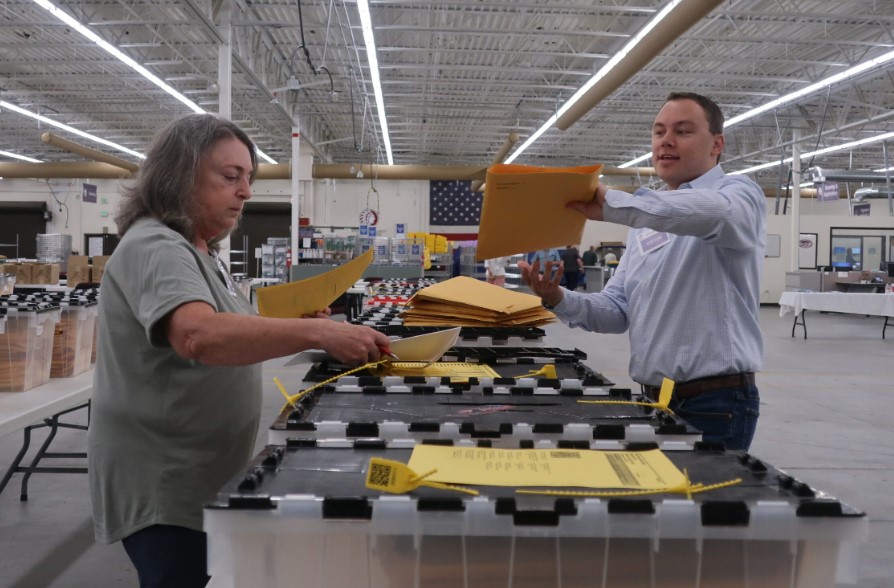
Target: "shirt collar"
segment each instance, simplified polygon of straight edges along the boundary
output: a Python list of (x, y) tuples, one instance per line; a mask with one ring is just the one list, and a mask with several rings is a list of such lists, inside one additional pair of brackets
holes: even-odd
[(721, 178), (725, 174), (720, 164), (719, 163), (702, 175), (689, 182), (684, 183), (679, 186), (679, 189), (697, 189), (708, 185)]

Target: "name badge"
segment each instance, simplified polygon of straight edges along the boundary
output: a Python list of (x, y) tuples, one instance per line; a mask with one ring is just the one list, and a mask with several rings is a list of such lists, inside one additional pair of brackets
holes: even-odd
[(649, 231), (638, 235), (637, 236), (637, 240), (638, 246), (642, 254), (647, 254), (660, 248), (667, 244), (670, 240), (669, 234), (664, 232)]

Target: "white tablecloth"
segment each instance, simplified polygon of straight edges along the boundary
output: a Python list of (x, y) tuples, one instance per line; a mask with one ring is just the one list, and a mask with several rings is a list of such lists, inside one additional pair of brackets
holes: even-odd
[(798, 314), (805, 310), (824, 311), (868, 315), (894, 317), (894, 295), (890, 294), (866, 293), (844, 293), (784, 292), (779, 301), (781, 317), (791, 312)]

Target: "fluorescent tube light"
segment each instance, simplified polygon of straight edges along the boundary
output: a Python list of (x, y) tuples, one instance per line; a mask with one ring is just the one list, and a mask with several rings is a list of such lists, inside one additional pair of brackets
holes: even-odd
[(145, 155), (108, 140), (104, 139), (41, 115), (5, 101), (0, 101), (0, 108), (4, 108), (25, 116), (29, 117), (87, 139), (126, 153), (141, 159), (145, 159)]
[(393, 155), (385, 112), (383, 95), (381, 86), (378, 66), (377, 55), (368, 3), (368, 0), (357, 0), (357, 4), (370, 70), (370, 77), (372, 81), (380, 127), (385, 148), (388, 164), (393, 165)]
[(41, 163), (43, 161), (29, 157), (6, 151), (0, 150), (0, 156), (11, 158), (33, 163)]
[[(818, 91), (894, 61), (894, 50), (809, 85), (797, 91), (787, 94), (725, 121), (724, 130), (731, 127)], [(638, 162), (651, 158), (652, 152), (622, 164), (617, 167), (628, 167)]]
[[(117, 48), (101, 38), (87, 27), (83, 25), (70, 15), (47, 0), (31, 0), (46, 10), (52, 15), (72, 28), (123, 63), (127, 65), (135, 71), (196, 113), (204, 115), (207, 111), (166, 83)], [(143, 159), (145, 156), (89, 134), (79, 132), (60, 124), (56, 124), (59, 128), (63, 128), (81, 136), (121, 150), (125, 152)], [(270, 163), (277, 162), (256, 147), (257, 154)]]
[(188, 98), (173, 88), (115, 47), (101, 38), (74, 18), (47, 0), (32, 0), (51, 14), (74, 29), (104, 50), (139, 73), (148, 80), (185, 105), (196, 113), (204, 113), (204, 110)]
[[(800, 159), (808, 159), (818, 155), (823, 155), (856, 147), (869, 144), (883, 141), (894, 138), (894, 131), (857, 140), (801, 154)], [(791, 156), (780, 161), (775, 161), (732, 172), (730, 175), (750, 173), (785, 163), (790, 163), (794, 160)]]
[(783, 96), (732, 118), (726, 121), (724, 128), (730, 127), (755, 117), (766, 112), (823, 89), (861, 74), (894, 60), (894, 50), (809, 85), (799, 90)]
[[(507, 164), (513, 161), (547, 130), (553, 126), (558, 118), (563, 114), (597, 83), (603, 78), (650, 32), (683, 0), (672, 0), (659, 12), (617, 53), (611, 59), (567, 101), (558, 109), (557, 113), (552, 116), (527, 140), (506, 159)], [(358, 4), (367, 1), (365, 0), (358, 0)]]

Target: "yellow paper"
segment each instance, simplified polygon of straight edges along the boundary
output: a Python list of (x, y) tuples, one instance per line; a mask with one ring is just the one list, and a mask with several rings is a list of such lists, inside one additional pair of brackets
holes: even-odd
[(362, 255), (349, 262), (322, 274), (290, 283), (258, 289), (256, 293), (259, 314), (264, 317), (285, 318), (299, 318), (325, 309), (357, 281), (374, 258), (371, 249)]
[(528, 487), (564, 487), (613, 488), (643, 490), (661, 490), (682, 485), (686, 480), (684, 475), (659, 449), (639, 452), (553, 449), (523, 449), (519, 450), (416, 445), (407, 466), (415, 472), (437, 470), (426, 478), (431, 481), (452, 484)]
[(402, 376), (440, 377), (449, 376), (452, 382), (457, 383), (467, 382), (470, 377), (485, 378), (496, 378), (500, 375), (486, 364), (480, 364), (460, 362), (439, 362), (426, 365), (422, 367), (419, 363), (403, 362), (398, 361), (382, 367), (389, 375)]
[(476, 255), (477, 261), (581, 243), (586, 217), (564, 206), (571, 201), (591, 201), (594, 197), (602, 165), (567, 168), (547, 168), (506, 164), (499, 164), (488, 167), (481, 217)]
[(474, 309), (480, 309), (484, 311), (491, 311), (498, 314), (511, 314), (535, 308), (543, 308), (539, 297), (514, 291), (487, 283), (467, 276), (458, 276), (420, 290), (407, 303), (412, 306), (415, 300), (428, 300), (440, 303), (448, 303)]

